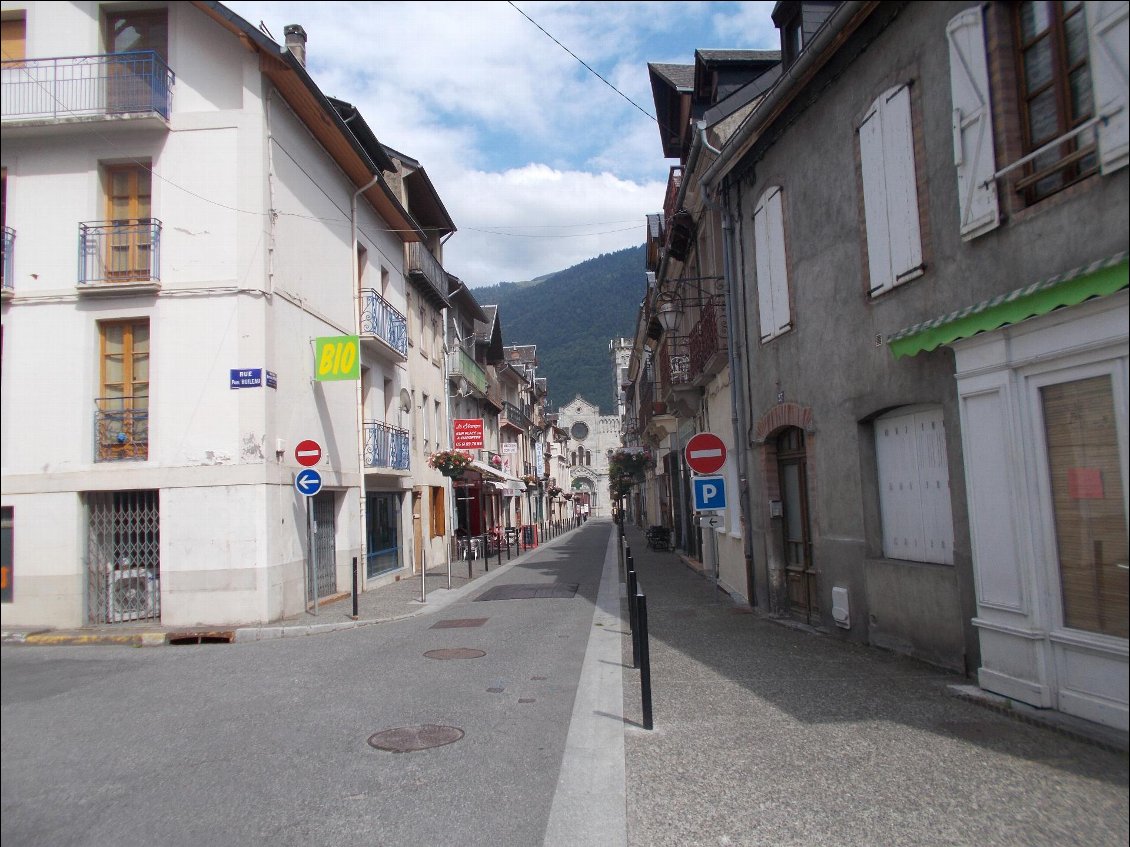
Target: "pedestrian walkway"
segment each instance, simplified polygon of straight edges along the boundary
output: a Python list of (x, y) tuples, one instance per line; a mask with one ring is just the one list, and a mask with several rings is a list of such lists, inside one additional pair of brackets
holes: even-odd
[[(970, 680), (894, 654), (779, 623), (738, 604), (678, 553), (648, 551), (642, 531), (629, 525), (625, 530), (641, 590), (647, 597), (654, 730), (643, 730), (638, 670), (633, 670), (631, 638), (623, 639), (628, 845), (838, 845), (1122, 845), (1129, 835), (1127, 756), (958, 698), (952, 686), (969, 686)], [(1125, 733), (1098, 734), (1108, 740), (1125, 747)]]
[(217, 642), (230, 643), (312, 635), (403, 619), (441, 608), (475, 589), (482, 578), (520, 563), (538, 550), (558, 543), (576, 529), (570, 528), (532, 548), (506, 547), (488, 560), (453, 561), (449, 569), (446, 563), (428, 570), (424, 579), (418, 574), (391, 575), (383, 583), (358, 594), (356, 618), (354, 614), (352, 591), (344, 591), (322, 600), (316, 613), (312, 609), (265, 625), (176, 627), (149, 623), (117, 624), (70, 629), (4, 627), (2, 642), (36, 645), (122, 644), (136, 646), (155, 646)]

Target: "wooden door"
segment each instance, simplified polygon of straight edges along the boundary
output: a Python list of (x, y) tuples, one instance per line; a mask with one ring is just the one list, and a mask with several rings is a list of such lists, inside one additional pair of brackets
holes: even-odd
[(777, 444), (777, 457), (783, 513), (783, 541), (789, 611), (810, 624), (818, 617), (817, 575), (812, 556), (812, 551), (807, 483), (807, 463), (804, 431), (791, 427), (779, 436)]

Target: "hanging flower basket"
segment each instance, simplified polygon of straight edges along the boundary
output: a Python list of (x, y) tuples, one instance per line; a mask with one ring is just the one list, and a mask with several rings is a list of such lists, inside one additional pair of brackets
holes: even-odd
[(622, 449), (609, 453), (609, 469), (610, 481), (618, 481), (626, 482), (629, 487), (632, 482), (641, 482), (645, 479), (646, 471), (654, 466), (655, 462), (654, 456), (650, 450), (628, 450)]
[(503, 464), (502, 457), (496, 454), (491, 456), (489, 463), (491, 466), (497, 469), (501, 469)]
[(472, 455), (466, 451), (450, 450), (433, 453), (428, 459), (428, 464), (446, 477), (455, 478), (462, 476), (463, 472), (471, 465)]
[(563, 491), (560, 487), (554, 486), (547, 491), (550, 498), (556, 499), (562, 495)]
[(536, 489), (538, 485), (538, 480), (537, 476), (531, 474), (523, 477), (523, 481), (526, 485), (528, 489)]

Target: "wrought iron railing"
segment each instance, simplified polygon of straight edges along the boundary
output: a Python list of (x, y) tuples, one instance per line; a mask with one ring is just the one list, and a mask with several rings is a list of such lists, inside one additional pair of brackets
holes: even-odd
[(454, 379), (462, 377), (482, 395), (486, 396), (488, 387), (486, 373), (462, 347), (459, 347), (449, 353), (449, 374)]
[(725, 317), (720, 308), (712, 302), (708, 302), (701, 309), (699, 321), (691, 330), (688, 340), (690, 363), (690, 377), (696, 379), (708, 374), (717, 373), (727, 358), (726, 326)]
[(2, 290), (9, 292), (14, 291), (13, 265), (14, 251), (15, 230), (4, 225), (3, 229), (2, 254)]
[(3, 120), (63, 119), (78, 117), (157, 113), (167, 120), (170, 114), (172, 89), (176, 76), (154, 50), (122, 53), (3, 61), (0, 76)]
[(409, 274), (424, 278), (443, 300), (447, 299), (447, 276), (441, 264), (432, 254), (422, 242), (410, 242), (406, 245), (408, 255), (407, 270)]
[(362, 305), (361, 314), (361, 335), (366, 336), (374, 336), (383, 340), (403, 356), (407, 356), (407, 322), (405, 316), (388, 303), (375, 289), (367, 288), (361, 290)]
[(149, 417), (147, 397), (129, 397), (96, 398), (95, 425), (95, 461), (109, 461), (146, 459), (148, 455)]
[(691, 381), (690, 366), (690, 358), (687, 336), (676, 336), (668, 334), (664, 339), (658, 355), (660, 370), (660, 381), (662, 390), (666, 391), (688, 385)]
[(381, 422), (368, 421), (364, 423), (364, 459), (366, 468), (382, 468), (398, 470), (408, 470), (410, 466), (409, 433), (405, 430)]
[(526, 431), (533, 426), (533, 422), (528, 415), (512, 403), (505, 401), (503, 404), (503, 409), (502, 416), (508, 421)]
[(79, 284), (160, 281), (160, 250), (161, 222), (156, 219), (145, 219), (79, 223)]

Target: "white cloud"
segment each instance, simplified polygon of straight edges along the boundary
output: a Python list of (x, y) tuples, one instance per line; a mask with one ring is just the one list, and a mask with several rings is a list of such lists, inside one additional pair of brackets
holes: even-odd
[[(696, 47), (774, 47), (769, 13), (774, 3), (517, 2), (392, 2), (308, 3), (232, 2), (227, 5), (254, 25), (263, 21), (280, 42), (285, 24), (300, 23), (308, 34), (308, 69), (326, 94), (354, 103), (382, 142), (423, 163), (459, 230), (445, 245), (445, 268), (473, 285), (531, 278), (570, 266), (600, 253), (643, 243), (646, 215), (661, 207), (670, 161), (664, 160), (654, 122), (580, 63), (579, 58), (646, 112), (654, 111), (646, 67), (647, 61), (692, 63)], [(523, 15), (518, 8), (577, 56), (573, 57)]]

